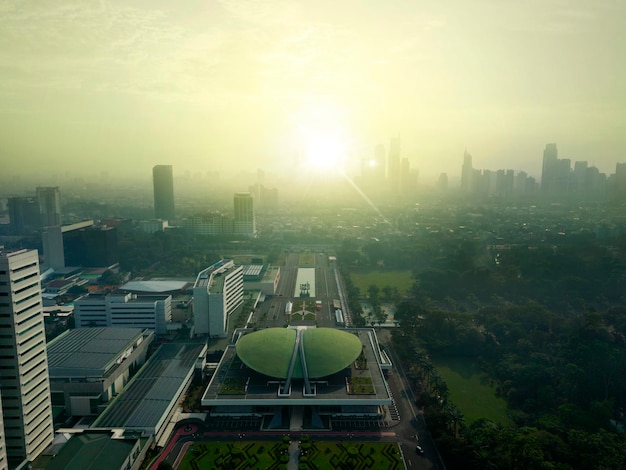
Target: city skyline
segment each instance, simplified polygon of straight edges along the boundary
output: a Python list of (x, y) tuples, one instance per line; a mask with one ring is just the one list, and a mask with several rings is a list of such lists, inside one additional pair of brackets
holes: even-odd
[(93, 5), (65, 0), (51, 4), (3, 3), (0, 19), (0, 65), (3, 70), (3, 86), (0, 95), (0, 122), (5, 133), (0, 159), (11, 176), (20, 172), (85, 174), (123, 169), (125, 174), (139, 175), (160, 161), (172, 161), (180, 171), (213, 170), (223, 173), (261, 167), (269, 171), (306, 171), (306, 161), (373, 157), (375, 144), (389, 145), (390, 136), (402, 137), (402, 155), (424, 177), (435, 181), (439, 173), (458, 174), (458, 156), (465, 147), (483, 168), (518, 168), (537, 176), (541, 169), (540, 153), (545, 142), (561, 142), (563, 156), (573, 161), (585, 160), (605, 173), (613, 172), (626, 144), (623, 77), (626, 63), (617, 44), (623, 43), (626, 5), (615, 3), (564, 2), (473, 4), (450, 0), (429, 5), (403, 1), (388, 5), (347, 1), (339, 7), (324, 1), (301, 5), (277, 0), (260, 4), (239, 1), (191, 2), (175, 6), (166, 2), (112, 2)]

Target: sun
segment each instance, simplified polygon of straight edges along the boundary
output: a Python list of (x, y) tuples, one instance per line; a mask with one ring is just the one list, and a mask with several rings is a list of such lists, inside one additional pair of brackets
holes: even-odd
[(304, 158), (304, 163), (307, 169), (324, 171), (341, 169), (347, 159), (349, 144), (345, 113), (339, 107), (325, 103), (315, 103), (309, 102), (307, 106), (300, 109), (294, 116), (297, 132), (298, 146)]
[(347, 151), (347, 144), (344, 138), (335, 131), (329, 130), (308, 130), (303, 138), (303, 142), (306, 166), (313, 168), (330, 170), (339, 168), (345, 160)]

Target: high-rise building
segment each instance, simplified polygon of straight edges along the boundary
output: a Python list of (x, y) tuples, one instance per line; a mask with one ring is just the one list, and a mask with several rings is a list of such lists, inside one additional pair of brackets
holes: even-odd
[(561, 192), (566, 191), (567, 187), (570, 168), (570, 160), (558, 160), (558, 151), (556, 143), (548, 143), (545, 148), (543, 154), (541, 189), (544, 194), (555, 194)]
[(468, 193), (472, 191), (473, 187), (472, 182), (473, 173), (472, 162), (472, 156), (465, 149), (462, 169), (461, 182), (461, 188), (464, 193)]
[(11, 233), (15, 235), (22, 235), (31, 233), (40, 228), (40, 215), (39, 206), (37, 200), (31, 197), (10, 197), (8, 200), (8, 205)]
[(254, 206), (254, 199), (251, 193), (247, 192), (245, 193), (235, 193), (234, 198), (234, 232), (235, 236), (256, 237), (256, 228)]
[(37, 250), (21, 250), (12, 252), (0, 250), (0, 333), (0, 347), (3, 353), (0, 357), (0, 385), (7, 457), (10, 462), (32, 461), (46, 449), (52, 442), (54, 434), (46, 346), (38, 257)]
[(98, 267), (109, 267), (118, 263), (117, 237), (117, 229), (113, 227), (94, 225), (92, 219), (74, 224), (48, 227), (42, 234), (42, 239), (44, 255), (44, 266), (59, 270), (69, 266)]
[(194, 333), (198, 335), (208, 335), (212, 337), (224, 337), (228, 329), (228, 319), (230, 315), (243, 301), (243, 267), (235, 265), (232, 260), (220, 260), (220, 261), (200, 272), (197, 277), (193, 289), (194, 311)]
[(175, 219), (174, 191), (173, 178), (173, 170), (171, 165), (157, 165), (153, 167), (153, 179), (154, 201), (155, 217), (158, 219), (171, 220)]
[(62, 224), (61, 200), (60, 195), (60, 191), (58, 187), (36, 187), (36, 195), (39, 206), (40, 219), (41, 227), (55, 226)]

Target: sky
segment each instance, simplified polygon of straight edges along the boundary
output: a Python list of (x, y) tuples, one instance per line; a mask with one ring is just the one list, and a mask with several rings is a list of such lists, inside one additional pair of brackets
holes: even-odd
[(375, 144), (388, 144), (391, 137), (401, 137), (402, 153), (422, 175), (459, 175), (464, 151), (470, 151), (476, 168), (523, 170), (539, 177), (544, 144), (556, 141), (562, 159), (585, 160), (607, 173), (614, 173), (616, 161), (626, 162), (626, 3), (622, 0), (436, 0), (331, 0), (188, 0), (177, 2), (161, 0), (79, 1), (3, 0), (0, 4), (0, 167), (15, 175), (21, 171), (87, 173), (98, 171), (149, 174), (154, 164), (174, 164), (174, 173), (236, 170), (307, 171), (301, 162), (340, 158), (347, 167), (372, 156)]

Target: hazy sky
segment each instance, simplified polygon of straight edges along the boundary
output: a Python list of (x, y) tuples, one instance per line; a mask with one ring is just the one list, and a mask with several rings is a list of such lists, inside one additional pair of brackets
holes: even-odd
[(25, 1), (0, 1), (0, 162), (14, 174), (18, 165), (35, 165), (39, 170), (88, 172), (102, 169), (149, 173), (154, 163), (173, 163), (176, 173), (261, 167), (270, 171), (293, 168), (294, 155), (312, 145), (341, 147), (351, 158), (370, 157), (375, 143), (388, 144), (390, 136), (401, 135), (403, 153), (424, 176), (446, 171), (453, 177), (459, 174), (464, 148), (473, 154), (475, 167), (519, 169), (538, 174), (544, 144), (557, 141), (561, 157), (587, 161), (612, 174), (616, 161), (626, 161), (626, 3), (622, 0), (338, 0), (223, 0)]

